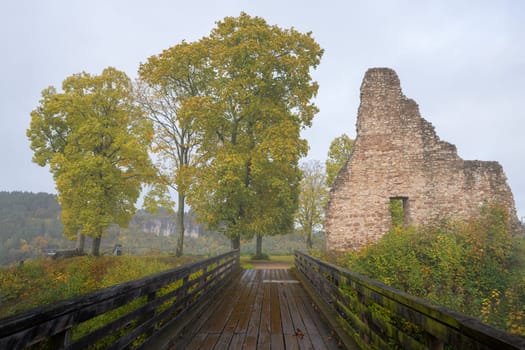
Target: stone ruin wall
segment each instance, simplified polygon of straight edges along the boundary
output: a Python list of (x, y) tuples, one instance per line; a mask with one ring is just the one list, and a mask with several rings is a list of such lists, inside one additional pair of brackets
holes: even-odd
[(502, 168), (497, 162), (465, 161), (460, 158), (454, 145), (440, 140), (431, 124), (420, 116), (418, 105), (403, 95), (397, 75), (393, 70), (385, 68), (374, 68), (367, 71), (361, 86), (361, 100), (357, 120), (357, 135), (353, 150), (346, 165), (339, 174), (331, 191), (326, 220), (327, 248), (331, 250), (341, 250), (356, 249), (376, 241), (391, 228), (390, 198), (404, 198), (406, 225), (417, 225), (426, 223), (438, 217), (453, 217), (468, 218), (478, 213), (484, 201), (500, 203), (508, 209), (512, 225), (519, 225), (513, 197)]

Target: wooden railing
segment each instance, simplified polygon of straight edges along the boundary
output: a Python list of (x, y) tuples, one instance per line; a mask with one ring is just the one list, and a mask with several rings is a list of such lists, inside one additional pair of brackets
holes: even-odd
[(370, 348), (387, 349), (397, 348), (408, 349), (525, 349), (525, 338), (507, 333), (482, 323), (477, 319), (431, 304), (423, 299), (417, 298), (373, 280), (299, 252), (295, 251), (295, 266), (308, 290), (314, 290), (317, 298), (323, 304), (320, 309), (328, 309), (336, 319), (341, 330), (352, 338), (359, 348), (366, 349)]
[[(83, 349), (93, 346), (112, 349), (149, 348), (148, 344), (156, 340), (163, 330), (178, 322), (212, 293), (216, 292), (240, 268), (238, 250), (170, 270), (138, 280), (121, 284), (96, 292), (64, 301), (44, 308), (40, 308), (0, 320), (0, 349), (21, 349), (39, 343), (43, 348), (60, 349)], [(171, 338), (176, 338), (177, 334), (170, 334)]]

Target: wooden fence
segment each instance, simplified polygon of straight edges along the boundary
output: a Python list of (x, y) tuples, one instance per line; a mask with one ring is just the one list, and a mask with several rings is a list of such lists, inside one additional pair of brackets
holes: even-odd
[(315, 291), (316, 296), (322, 303), (321, 309), (328, 309), (337, 320), (338, 326), (362, 349), (390, 349), (394, 348), (411, 349), (525, 349), (525, 338), (507, 333), (482, 323), (477, 319), (431, 304), (423, 299), (417, 298), (373, 280), (299, 252), (295, 251), (295, 265), (299, 275), (308, 289)]
[[(138, 280), (121, 284), (99, 291), (60, 302), (50, 306), (36, 309), (0, 320), (0, 349), (22, 349), (37, 343), (37, 348), (66, 349), (84, 349), (92, 346), (112, 349), (149, 348), (151, 343), (159, 340), (159, 336), (166, 329), (176, 324), (197, 306), (202, 306), (202, 300), (214, 293), (240, 269), (239, 260), (239, 251), (237, 250), (170, 270)], [(176, 338), (177, 334), (170, 333), (170, 337)]]

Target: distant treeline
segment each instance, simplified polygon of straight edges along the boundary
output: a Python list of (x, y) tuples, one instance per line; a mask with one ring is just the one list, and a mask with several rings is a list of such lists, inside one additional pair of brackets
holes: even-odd
[(67, 240), (62, 236), (63, 228), (60, 219), (60, 207), (53, 195), (45, 193), (15, 192), (0, 192), (0, 264), (4, 265), (41, 254), (43, 250), (49, 247), (60, 247), (64, 249), (74, 247), (74, 243)]
[[(63, 234), (63, 227), (60, 219), (61, 209), (54, 195), (46, 193), (16, 192), (0, 192), (0, 265), (7, 265), (20, 262), (22, 260), (44, 256), (46, 251), (55, 250), (75, 249), (76, 242), (68, 240)], [(121, 244), (123, 254), (144, 254), (173, 253), (176, 246), (176, 216), (161, 208), (156, 215), (139, 209), (126, 228), (110, 225), (102, 242), (101, 254), (112, 254), (115, 244)], [(184, 250), (185, 254), (213, 255), (230, 249), (230, 240), (220, 233), (207, 231), (204, 225), (197, 223), (194, 215), (191, 211), (185, 215), (185, 232)], [(299, 235), (291, 234), (264, 238), (264, 251), (270, 254), (290, 254), (295, 249), (305, 248), (304, 237)], [(247, 239), (242, 246), (242, 252), (253, 253), (255, 249), (253, 239)], [(324, 245), (324, 237), (317, 234), (314, 238), (314, 246), (319, 249)]]
[[(0, 264), (4, 265), (43, 255), (46, 251), (75, 248), (76, 243), (67, 239), (63, 234), (63, 228), (60, 217), (61, 209), (54, 195), (46, 193), (16, 192), (0, 192)], [(125, 252), (136, 253), (143, 253), (149, 250), (157, 250), (168, 247), (169, 236), (174, 234), (177, 226), (174, 216), (161, 208), (156, 216), (140, 209), (131, 221), (128, 228), (120, 228), (114, 224), (107, 229), (107, 238), (103, 242), (102, 252), (111, 253), (114, 245), (118, 243), (124, 245)], [(193, 215), (187, 214), (185, 220), (186, 234), (194, 238), (212, 235), (217, 238), (218, 235), (206, 231), (203, 225), (197, 224)]]

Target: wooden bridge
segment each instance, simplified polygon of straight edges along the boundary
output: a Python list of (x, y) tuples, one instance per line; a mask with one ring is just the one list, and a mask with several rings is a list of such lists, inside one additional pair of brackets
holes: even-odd
[[(295, 252), (295, 269), (240, 270), (238, 250), (151, 276), (0, 320), (0, 349), (83, 349), (87, 348), (128, 349), (369, 349), (525, 349), (525, 338), (508, 334), (483, 324), (476, 319), (433, 305), (377, 282), (327, 263), (300, 252)], [(95, 328), (99, 323), (105, 326)]]

